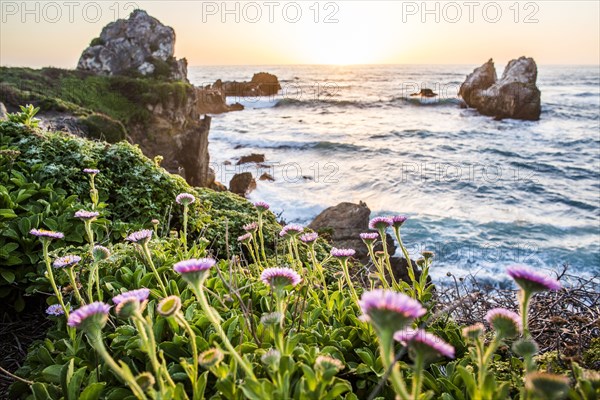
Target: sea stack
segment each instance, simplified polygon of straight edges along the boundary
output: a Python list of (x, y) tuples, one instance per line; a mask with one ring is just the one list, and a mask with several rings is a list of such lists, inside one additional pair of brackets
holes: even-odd
[(539, 120), (541, 112), (541, 93), (536, 85), (537, 75), (537, 66), (533, 58), (521, 57), (509, 62), (504, 71), (500, 80), (497, 79), (494, 63), (492, 59), (471, 73), (460, 87), (459, 94), (468, 106), (477, 109), (481, 114), (495, 117), (497, 119), (509, 118), (527, 120)]

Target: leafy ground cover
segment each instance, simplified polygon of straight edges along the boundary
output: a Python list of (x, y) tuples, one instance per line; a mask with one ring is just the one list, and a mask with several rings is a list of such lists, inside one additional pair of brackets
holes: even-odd
[[(30, 297), (44, 297), (51, 325), (44, 339), (31, 346), (10, 390), (9, 398), (24, 399), (395, 399), (595, 399), (600, 391), (600, 375), (572, 361), (567, 369), (558, 370), (541, 354), (530, 319), (532, 304), (545, 293), (562, 293), (562, 282), (522, 266), (507, 271), (520, 289), (510, 309), (499, 307), (486, 310), (481, 319), (463, 327), (452, 318), (453, 307), (439, 307), (440, 296), (427, 278), (436, 256), (428, 251), (408, 269), (410, 283), (394, 280), (387, 251), (372, 252), (368, 284), (360, 286), (355, 276), (367, 267), (354, 265), (352, 249), (332, 249), (315, 233), (293, 224), (280, 227), (265, 203), (250, 204), (237, 196), (189, 187), (182, 179), (169, 174), (128, 143), (109, 145), (57, 133), (41, 133), (29, 118), (0, 122), (0, 245), (2, 261), (0, 289), (6, 303), (18, 310), (25, 307)], [(400, 216), (371, 220), (371, 231), (360, 236), (370, 248), (388, 232), (393, 233), (402, 250), (407, 218)]]

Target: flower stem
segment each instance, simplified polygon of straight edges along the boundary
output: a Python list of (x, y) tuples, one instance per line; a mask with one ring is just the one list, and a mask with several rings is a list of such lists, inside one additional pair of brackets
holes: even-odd
[(258, 216), (258, 234), (260, 242), (261, 254), (262, 257), (265, 263), (267, 262), (267, 258), (265, 252), (264, 238), (263, 231), (263, 213), (259, 211)]
[(162, 291), (164, 296), (168, 296), (166, 288), (155, 266), (147, 243), (143, 243), (142, 247), (144, 255), (153, 272)]
[(423, 289), (418, 281), (416, 280), (413, 265), (407, 250), (403, 243), (400, 232), (400, 228), (398, 227), (393, 229), (400, 248), (405, 259), (407, 264), (407, 272), (412, 284), (409, 290), (409, 295), (413, 298), (420, 300)]
[(398, 397), (402, 400), (410, 400), (411, 398), (407, 391), (406, 386), (400, 372), (399, 367), (395, 360), (395, 354), (393, 348), (393, 332), (382, 332), (379, 336), (382, 363), (385, 371), (391, 370), (390, 371), (389, 379)]
[(156, 355), (156, 349), (151, 345), (149, 336), (153, 337), (153, 333), (147, 329), (146, 322), (144, 318), (138, 310), (134, 314), (132, 319), (140, 335), (141, 340), (142, 344), (143, 350), (148, 356), (150, 360), (154, 373), (157, 378), (160, 389), (162, 393), (164, 390), (164, 383), (161, 377), (160, 365), (158, 362)]
[(193, 359), (192, 372), (190, 378), (194, 392), (193, 396), (194, 400), (198, 399), (197, 394), (195, 389), (198, 378), (198, 353), (195, 333), (181, 312), (178, 312), (175, 316), (177, 321), (182, 325), (188, 334), (190, 338), (190, 345), (192, 349), (192, 355)]
[(82, 297), (78, 287), (73, 269), (73, 267), (72, 266), (67, 268), (67, 274), (71, 285), (75, 294), (75, 296), (77, 300), (80, 305), (84, 305), (86, 303), (85, 302)]
[(422, 379), (424, 364), (423, 356), (421, 354), (417, 354), (415, 361), (414, 368), (412, 386), (412, 399), (419, 399), (420, 393), (421, 393)]
[(89, 251), (92, 256), (93, 254), (94, 240), (94, 236), (93, 231), (91, 227), (91, 221), (89, 220), (84, 220), (84, 225), (87, 237), (88, 242), (90, 247), (89, 246)]
[(378, 274), (384, 288), (388, 288), (390, 287), (389, 283), (386, 278), (385, 275), (384, 267), (377, 260), (374, 253), (372, 244), (367, 245), (369, 255), (378, 272)]
[(324, 273), (322, 265), (318, 261), (315, 253), (314, 244), (309, 244), (309, 251), (311, 259), (313, 266), (317, 271), (319, 275), (323, 288), (324, 293), (326, 300), (327, 308), (329, 308), (329, 298), (327, 284)]
[(257, 257), (255, 253), (254, 248), (250, 243), (246, 243), (246, 246), (254, 263), (254, 264), (258, 266), (259, 264)]
[(187, 254), (187, 234), (188, 214), (188, 205), (184, 203), (183, 210), (183, 234), (181, 240), (184, 246), (184, 249)]
[(95, 349), (105, 362), (124, 383), (128, 384), (134, 395), (141, 400), (145, 400), (146, 397), (143, 391), (134, 379), (129, 379), (122, 369), (109, 354), (104, 344), (99, 330), (86, 333), (92, 347)]
[(64, 312), (67, 319), (69, 318), (69, 309), (65, 306), (63, 298), (61, 293), (56, 284), (54, 277), (48, 252), (50, 242), (47, 240), (42, 240), (43, 248), (43, 255), (46, 266), (47, 271), (47, 275), (51, 285), (57, 298), (59, 303), (63, 309)]
[(252, 241), (254, 249), (255, 257), (255, 262), (262, 270), (262, 266), (259, 253), (259, 248), (257, 239), (256, 234), (255, 232), (252, 232)]
[(520, 301), (522, 322), (523, 334), (524, 337), (528, 337), (530, 336), (528, 324), (528, 313), (530, 301), (532, 293), (528, 291), (521, 290), (519, 294), (519, 299)]
[(343, 258), (345, 259), (340, 260), (345, 277), (353, 298), (356, 304), (359, 304), (359, 299), (352, 282), (350, 276), (347, 263), (347, 259)]
[(388, 251), (387, 242), (387, 236), (385, 228), (380, 228), (379, 231), (380, 236), (382, 243), (382, 247), (384, 254), (385, 261), (385, 265), (388, 271), (390, 278), (393, 287), (396, 287), (398, 284), (394, 275), (391, 267), (390, 256)]
[(203, 286), (201, 283), (200, 287), (193, 289), (202, 308), (209, 319), (209, 320), (221, 338), (223, 343), (237, 363), (245, 372), (248, 377), (256, 382), (256, 378), (251, 367), (237, 352), (229, 340), (221, 325), (219, 318), (216, 314), (216, 312), (209, 304), (204, 293)]

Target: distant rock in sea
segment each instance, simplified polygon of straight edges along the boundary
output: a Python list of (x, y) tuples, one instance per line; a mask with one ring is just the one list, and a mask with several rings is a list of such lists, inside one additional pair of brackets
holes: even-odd
[(79, 60), (77, 69), (90, 71), (100, 75), (133, 75), (152, 76), (187, 82), (187, 62), (185, 58), (178, 60), (174, 59), (175, 33), (171, 27), (166, 26), (142, 10), (134, 10), (128, 20), (120, 19), (105, 26), (98, 38), (93, 39), (89, 47), (84, 50)]
[(414, 97), (419, 96), (423, 97), (427, 97), (430, 98), (438, 96), (438, 94), (433, 92), (433, 90), (428, 88), (423, 88), (417, 93), (413, 93), (409, 96)]
[(472, 72), (460, 87), (459, 94), (468, 106), (477, 109), (481, 114), (491, 116), (500, 119), (507, 118), (527, 120), (539, 120), (541, 112), (541, 93), (536, 85), (537, 75), (537, 66), (533, 58), (521, 57), (519, 59), (511, 60), (506, 67), (500, 80), (497, 80), (496, 70), (492, 59)]
[(250, 82), (245, 82), (229, 81), (223, 82), (219, 79), (210, 87), (213, 89), (217, 89), (223, 91), (226, 96), (237, 97), (266, 96), (272, 96), (276, 94), (281, 90), (281, 85), (276, 75), (264, 72), (261, 72), (254, 74)]

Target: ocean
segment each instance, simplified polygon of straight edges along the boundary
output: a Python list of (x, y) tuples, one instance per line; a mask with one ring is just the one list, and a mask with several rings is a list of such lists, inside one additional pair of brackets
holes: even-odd
[[(596, 66), (539, 66), (538, 85), (542, 93), (542, 113), (540, 121), (495, 120), (459, 106), (458, 87), (476, 65), (373, 65), (367, 66), (213, 66), (191, 67), (188, 75), (192, 83), (199, 86), (222, 80), (248, 81), (255, 72), (265, 71), (277, 75), (284, 90), (272, 98), (228, 98), (228, 102), (242, 102), (246, 110), (214, 116), (208, 146), (217, 179), (227, 185), (234, 173), (249, 171), (257, 178), (266, 171), (275, 181), (261, 181), (248, 198), (267, 202), (284, 221), (308, 224), (321, 210), (342, 202), (366, 202), (374, 216), (404, 214), (410, 218), (403, 228), (403, 238), (413, 258), (426, 249), (437, 253), (431, 273), (434, 279), (445, 280), (449, 271), (457, 277), (472, 275), (480, 279), (503, 280), (505, 266), (521, 264), (556, 272), (566, 263), (575, 275), (598, 275), (600, 271), (600, 69)], [(425, 86), (440, 94), (439, 101), (426, 105), (407, 95)], [(251, 164), (236, 166), (237, 158), (253, 153), (265, 154), (266, 161), (262, 167)], [(504, 66), (497, 66), (500, 77)]]

